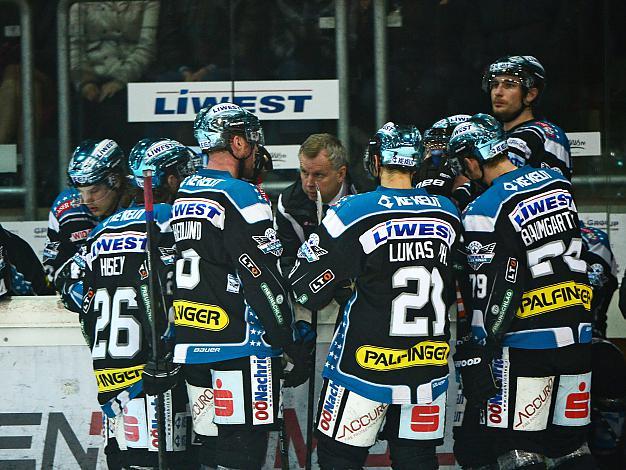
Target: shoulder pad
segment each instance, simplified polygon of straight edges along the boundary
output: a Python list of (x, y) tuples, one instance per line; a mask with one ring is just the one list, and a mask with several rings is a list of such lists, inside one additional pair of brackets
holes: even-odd
[(91, 212), (85, 206), (80, 203), (80, 194), (76, 189), (72, 188), (65, 190), (59, 194), (53, 203), (51, 211), (58, 220), (63, 216), (70, 213), (83, 213), (91, 215)]

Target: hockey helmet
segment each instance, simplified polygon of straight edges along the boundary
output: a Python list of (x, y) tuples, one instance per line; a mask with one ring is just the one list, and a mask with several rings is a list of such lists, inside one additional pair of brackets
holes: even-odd
[(526, 91), (533, 87), (537, 87), (540, 96), (546, 85), (545, 70), (541, 63), (534, 56), (521, 56), (517, 55), (513, 56), (509, 55), (498, 59), (488, 67), (483, 75), (482, 82), (482, 90), (488, 93), (490, 89), (490, 84), (491, 80), (500, 75), (511, 75), (519, 78), (522, 86)]
[(162, 185), (169, 170), (173, 170), (177, 176), (181, 179), (194, 173), (200, 166), (200, 159), (190, 149), (176, 141), (168, 138), (150, 139), (146, 138), (141, 140), (134, 146), (129, 155), (129, 165), (131, 173), (131, 180), (135, 187), (143, 188), (143, 170), (153, 170), (152, 181), (152, 187), (157, 188)]
[(202, 108), (197, 115), (194, 124), (194, 135), (201, 149), (208, 152), (225, 149), (229, 149), (231, 139), (233, 135), (242, 135), (252, 145), (264, 145), (264, 134), (259, 119), (252, 113), (237, 105), (229, 103), (221, 103), (208, 108)]
[(411, 170), (417, 170), (421, 162), (420, 148), (421, 140), (421, 134), (415, 126), (401, 126), (397, 125), (392, 122), (387, 122), (370, 140), (364, 156), (364, 164), (365, 168), (372, 176), (377, 177), (377, 171), (374, 164), (374, 155), (380, 155), (380, 162), (382, 166), (391, 166), (403, 168)]
[(89, 186), (97, 184), (104, 183), (112, 187), (115, 183), (116, 179), (114, 175), (123, 175), (127, 174), (127, 170), (124, 152), (122, 150), (115, 141), (108, 139), (102, 140), (86, 140), (76, 147), (73, 153), (69, 163), (67, 172), (69, 185), (74, 187)]
[(470, 119), (471, 115), (459, 114), (440, 119), (424, 132), (421, 149), (422, 157), (423, 160), (430, 159), (430, 163), (435, 167), (438, 168), (446, 156), (447, 145), (454, 129), (458, 125)]
[(448, 145), (448, 155), (452, 166), (458, 173), (462, 172), (462, 158), (469, 156), (476, 158), (481, 165), (486, 161), (490, 160), (504, 153), (508, 153), (508, 147), (502, 126), (490, 115), (480, 113), (473, 116), (467, 121), (455, 127)]

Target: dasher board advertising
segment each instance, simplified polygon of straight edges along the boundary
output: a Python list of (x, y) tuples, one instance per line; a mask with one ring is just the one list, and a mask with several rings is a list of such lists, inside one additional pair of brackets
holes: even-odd
[(328, 80), (260, 81), (182, 82), (128, 83), (128, 122), (160, 122), (193, 121), (199, 110), (219, 103), (232, 102), (254, 113), (261, 120), (294, 120), (339, 119), (339, 92), (338, 79)]

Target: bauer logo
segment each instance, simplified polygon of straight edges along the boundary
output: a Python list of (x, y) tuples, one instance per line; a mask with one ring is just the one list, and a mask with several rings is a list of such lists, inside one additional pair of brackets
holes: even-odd
[(369, 254), (379, 247), (391, 240), (402, 239), (440, 239), (450, 246), (456, 237), (456, 233), (450, 224), (440, 220), (424, 218), (406, 218), (402, 219), (395, 219), (376, 225), (365, 232), (358, 238), (361, 244), (365, 253)]
[(408, 349), (395, 349), (368, 345), (364, 345), (358, 348), (355, 354), (356, 360), (359, 366), (365, 369), (381, 371), (388, 371), (417, 366), (446, 365), (450, 348), (447, 343), (438, 341), (424, 341), (414, 345)]
[(128, 83), (128, 122), (171, 121), (193, 121), (196, 115), (201, 109), (218, 105), (230, 106), (231, 102), (253, 113), (263, 120), (310, 119), (338, 119), (339, 115), (338, 99), (339, 95), (338, 80), (296, 80), (292, 81), (201, 82), (195, 83), (190, 82)]
[(203, 330), (220, 331), (227, 327), (229, 323), (229, 316), (221, 307), (214, 305), (193, 302), (181, 300), (175, 300), (173, 303), (175, 314), (175, 326), (184, 326)]
[(99, 393), (104, 393), (121, 389), (126, 388), (142, 379), (142, 372), (145, 365), (141, 365), (120, 369), (108, 369), (94, 370), (94, 374), (97, 382)]

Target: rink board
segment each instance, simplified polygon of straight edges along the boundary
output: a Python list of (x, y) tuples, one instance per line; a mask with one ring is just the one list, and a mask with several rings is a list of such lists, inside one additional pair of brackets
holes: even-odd
[[(80, 331), (77, 315), (62, 309), (55, 297), (17, 298), (0, 302), (0, 368), (2, 372), (3, 398), (0, 402), (0, 469), (48, 468), (68, 470), (77, 469), (104, 469), (104, 455), (100, 433), (101, 415), (96, 399), (97, 389), (91, 370), (91, 358)], [(289, 436), (290, 468), (304, 468), (305, 457), (307, 384), (296, 389), (288, 389), (285, 395), (285, 414)], [(388, 468), (387, 447), (383, 441), (372, 447), (366, 468)], [(453, 411), (449, 406), (446, 433), (446, 444), (439, 449), (441, 468), (454, 468), (447, 465), (452, 461), (450, 423)], [(265, 468), (280, 468), (277, 433), (272, 433)], [(322, 339), (327, 340), (318, 346), (318, 371), (320, 371), (328, 344), (330, 328), (320, 328)], [(318, 394), (322, 380), (316, 380)]]

